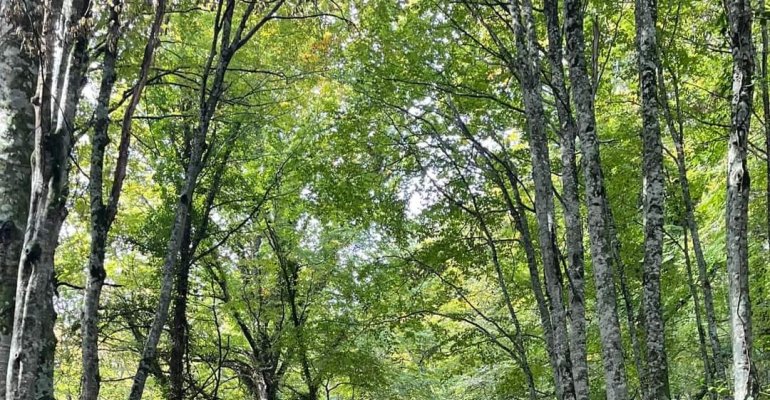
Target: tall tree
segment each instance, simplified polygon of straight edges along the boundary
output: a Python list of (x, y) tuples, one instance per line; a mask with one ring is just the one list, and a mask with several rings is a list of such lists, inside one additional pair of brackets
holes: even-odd
[[(762, 45), (760, 63), (760, 73), (761, 71), (760, 84), (764, 122), (765, 150), (766, 154), (770, 154), (770, 123), (767, 122), (770, 117), (770, 92), (767, 81), (768, 77), (768, 54), (770, 51), (770, 38), (768, 34), (768, 28), (767, 24), (768, 14), (765, 7), (765, 0), (759, 0), (758, 8), (760, 13), (759, 21), (760, 21)], [(766, 157), (766, 162), (766, 214), (767, 240), (770, 241), (770, 157)]]
[[(704, 302), (703, 307), (706, 315), (707, 331), (712, 354), (710, 358), (712, 365), (707, 373), (720, 382), (726, 382), (725, 364), (722, 355), (722, 350), (717, 328), (717, 321), (712, 290), (698, 224), (695, 215), (695, 204), (692, 197), (686, 159), (684, 129), (685, 117), (682, 113), (682, 109), (678, 74), (672, 65), (667, 68), (666, 52), (663, 47), (659, 47), (662, 59), (658, 75), (659, 99), (665, 119), (667, 127), (673, 142), (675, 150), (674, 156), (677, 167), (678, 177), (684, 209), (686, 228), (690, 233), (697, 267), (697, 275)], [(673, 91), (674, 111), (669, 103), (671, 92), (668, 91), (668, 84), (664, 70), (668, 70)], [(695, 307), (696, 319), (700, 319), (700, 306)], [(693, 292), (694, 301), (698, 302), (698, 293)], [(679, 27), (677, 23), (674, 34)], [(689, 253), (684, 255), (689, 258)]]
[(661, 306), (660, 279), (662, 259), (665, 190), (661, 133), (658, 112), (658, 102), (657, 73), (659, 69), (656, 26), (657, 6), (655, 0), (637, 0), (635, 8), (636, 31), (642, 122), (643, 164), (643, 204), (644, 236), (643, 297), (642, 301), (645, 327), (647, 374), (646, 390), (642, 390), (646, 399), (668, 400), (670, 396), (668, 373), (668, 366), (665, 349), (665, 333)]
[(249, 27), (249, 22), (262, 10), (257, 8), (257, 2), (251, 2), (246, 5), (239, 18), (235, 18), (237, 0), (219, 0), (216, 5), (216, 16), (214, 22), (214, 36), (202, 75), (198, 108), (198, 124), (193, 133), (190, 144), (190, 151), (180, 195), (175, 206), (174, 218), (164, 257), (160, 296), (155, 315), (146, 339), (137, 371), (134, 377), (129, 400), (141, 400), (151, 363), (154, 359), (162, 331), (168, 316), (174, 282), (174, 273), (182, 243), (182, 237), (189, 217), (192, 199), (198, 182), (198, 178), (205, 166), (206, 141), (213, 118), (226, 87), (225, 76), (231, 61), (235, 55), (274, 15), (283, 4), (285, 0), (279, 0), (269, 5), (260, 18)]
[(747, 157), (748, 140), (753, 102), (754, 49), (752, 39), (752, 10), (750, 0), (732, 0), (727, 2), (727, 16), (731, 41), (732, 67), (732, 92), (731, 125), (728, 147), (726, 226), (727, 266), (729, 289), (729, 315), (732, 342), (734, 395), (735, 400), (755, 399), (758, 395), (758, 383), (753, 361), (751, 305), (749, 291), (748, 213), (750, 181)]
[(110, 99), (116, 78), (116, 63), (118, 55), (118, 40), (121, 33), (120, 18), (123, 5), (120, 0), (114, 0), (110, 7), (107, 39), (104, 46), (104, 59), (102, 65), (102, 78), (96, 110), (92, 143), (89, 190), (91, 213), (91, 240), (82, 318), (82, 351), (83, 371), (81, 400), (94, 400), (98, 398), (100, 386), (98, 344), (98, 316), (99, 302), (106, 275), (104, 264), (108, 233), (116, 217), (122, 188), (126, 175), (133, 117), (147, 81), (166, 7), (166, 0), (159, 0), (156, 5), (156, 9), (144, 53), (138, 79), (133, 88), (129, 103), (123, 115), (117, 160), (109, 198), (106, 204), (103, 198), (105, 149), (109, 141), (109, 113)]
[(565, 24), (566, 50), (572, 87), (572, 97), (576, 110), (576, 118), (583, 156), (583, 167), (586, 190), (587, 220), (592, 264), (597, 294), (597, 309), (599, 316), (599, 326), (602, 345), (602, 361), (604, 365), (606, 390), (608, 400), (624, 400), (628, 398), (628, 389), (618, 315), (616, 307), (616, 295), (613, 274), (610, 266), (611, 256), (611, 248), (605, 210), (607, 202), (596, 127), (596, 120), (594, 106), (594, 95), (587, 69), (585, 57), (585, 41), (583, 29), (584, 17), (584, 10), (582, 2), (578, 0), (565, 0)]
[(535, 184), (535, 208), (538, 224), (538, 236), (545, 275), (546, 290), (549, 302), (553, 340), (553, 350), (555, 357), (555, 376), (557, 396), (563, 400), (575, 399), (575, 389), (573, 380), (567, 323), (567, 314), (564, 302), (562, 280), (556, 246), (555, 229), (555, 216), (553, 200), (553, 188), (547, 134), (545, 130), (546, 122), (543, 108), (542, 89), (539, 77), (540, 67), (532, 5), (531, 0), (513, 0), (510, 4), (516, 47), (516, 69), (521, 87), (527, 123), (533, 180)]
[(75, 0), (65, 8), (61, 1), (46, 1), (41, 4), (40, 30), (34, 29), (34, 54), (39, 63), (36, 76), (37, 88), (32, 102), (35, 110), (35, 127), (32, 163), (30, 207), (22, 254), (19, 265), (10, 365), (6, 383), (6, 397), (19, 400), (53, 398), (53, 375), (56, 338), (52, 329), (56, 316), (53, 305), (54, 287), (54, 256), (61, 227), (67, 212), (66, 205), (71, 150), (73, 145), (74, 120), (88, 64), (88, 45), (91, 26), (90, 15), (92, 3), (87, 0)]
[(576, 399), (588, 400), (589, 393), (586, 334), (583, 230), (578, 191), (578, 172), (576, 163), (575, 150), (577, 131), (565, 82), (563, 62), (562, 31), (559, 15), (558, 0), (544, 0), (544, 7), (549, 47), (548, 54), (551, 70), (551, 82), (554, 88), (554, 94), (561, 135), (560, 140), (562, 171), (562, 202), (564, 209), (567, 255), (567, 270), (569, 281), (568, 291), (570, 323), (570, 350)]
[[(30, 187), (30, 170), (29, 159), (31, 151), (31, 140), (34, 129), (34, 112), (30, 101), (35, 91), (34, 83), (36, 67), (36, 61), (32, 54), (32, 48), (25, 48), (24, 43), (25, 39), (24, 34), (31, 35), (31, 29), (25, 21), (29, 21), (23, 12), (34, 12), (19, 2), (5, 0), (0, 2), (0, 74), (3, 78), (0, 82), (0, 205), (0, 257), (0, 399), (5, 399), (5, 379), (9, 362), (17, 277), (19, 260), (23, 243), (29, 205)], [(27, 27), (21, 29), (15, 27)]]

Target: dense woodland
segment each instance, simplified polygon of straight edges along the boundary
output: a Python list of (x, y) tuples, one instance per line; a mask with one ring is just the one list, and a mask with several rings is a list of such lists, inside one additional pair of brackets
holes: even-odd
[(540, 399), (575, 400), (770, 399), (770, 118), (768, 6), (759, 0), (0, 0), (0, 400), (192, 399), (315, 400)]

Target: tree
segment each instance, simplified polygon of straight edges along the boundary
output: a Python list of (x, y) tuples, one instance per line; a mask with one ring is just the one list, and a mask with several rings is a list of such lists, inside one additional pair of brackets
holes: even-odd
[(583, 166), (586, 189), (585, 199), (587, 206), (587, 221), (590, 243), (591, 257), (597, 293), (597, 307), (599, 315), (599, 325), (602, 341), (602, 360), (604, 365), (607, 396), (608, 400), (624, 400), (628, 398), (628, 390), (616, 303), (616, 298), (613, 274), (610, 267), (611, 251), (605, 209), (609, 207), (605, 194), (604, 180), (596, 128), (593, 90), (588, 76), (584, 54), (585, 44), (583, 29), (584, 10), (580, 1), (565, 0), (565, 28), (567, 56), (572, 87), (572, 98), (576, 109), (578, 132), (583, 153)]
[(659, 399), (666, 400), (671, 398), (668, 379), (668, 365), (665, 348), (665, 332), (662, 314), (660, 286), (660, 273), (663, 255), (663, 237), (665, 190), (662, 146), (658, 110), (658, 92), (657, 71), (661, 68), (658, 58), (656, 25), (657, 15), (657, 7), (655, 1), (637, 0), (635, 8), (637, 45), (641, 99), (644, 181), (643, 179), (644, 249), (643, 306), (648, 370), (645, 394), (646, 399)]
[[(157, 345), (168, 315), (174, 279), (173, 273), (182, 243), (182, 238), (189, 215), (192, 200), (199, 176), (205, 165), (206, 140), (212, 119), (215, 113), (221, 97), (225, 90), (224, 80), (229, 64), (236, 52), (246, 44), (271, 18), (283, 4), (282, 0), (275, 2), (253, 26), (247, 28), (248, 21), (256, 14), (256, 3), (249, 3), (239, 19), (235, 19), (236, 0), (218, 1), (215, 22), (215, 32), (212, 47), (202, 73), (204, 78), (200, 90), (199, 119), (190, 142), (190, 156), (186, 167), (184, 183), (180, 193), (163, 265), (163, 276), (161, 293), (156, 312), (134, 380), (129, 400), (141, 399), (150, 364), (155, 356)], [(206, 83), (211, 78), (211, 87)]]
[(30, 100), (34, 92), (34, 74), (37, 67), (31, 49), (24, 46), (25, 35), (32, 31), (25, 22), (24, 12), (35, 12), (16, 2), (5, 1), (0, 4), (0, 54), (4, 54), (0, 67), (0, 73), (4, 77), (0, 85), (0, 154), (2, 154), (0, 188), (0, 202), (4, 205), (0, 211), (0, 226), (2, 239), (0, 243), (0, 325), (0, 398), (5, 399), (5, 384), (10, 356), (11, 334), (13, 327), (18, 264), (23, 243), (29, 205), (30, 171), (28, 160), (31, 152), (31, 139), (34, 128), (34, 114)]
[(753, 101), (754, 45), (752, 41), (752, 11), (750, 1), (732, 1), (727, 3), (727, 7), (733, 64), (733, 84), (731, 116), (731, 126), (728, 151), (726, 231), (727, 237), (727, 265), (729, 289), (730, 325), (732, 341), (734, 396), (735, 400), (753, 399), (759, 394), (755, 368), (753, 364), (751, 305), (749, 291), (748, 218), (748, 207), (750, 184), (747, 156), (748, 139)]
[(132, 119), (147, 81), (166, 6), (165, 0), (160, 0), (156, 6), (156, 11), (143, 57), (138, 79), (133, 88), (129, 104), (122, 119), (118, 158), (116, 164), (112, 186), (107, 204), (103, 201), (105, 149), (109, 141), (109, 103), (116, 77), (116, 63), (118, 56), (118, 41), (121, 34), (121, 13), (123, 5), (118, 0), (109, 7), (109, 24), (105, 46), (101, 81), (95, 116), (94, 131), (92, 136), (91, 165), (89, 176), (89, 189), (91, 212), (91, 245), (83, 308), (82, 326), (83, 330), (82, 357), (83, 361), (83, 376), (81, 400), (94, 400), (98, 398), (100, 386), (98, 346), (98, 313), (100, 296), (106, 276), (104, 265), (105, 249), (108, 233), (116, 217), (122, 187), (126, 174), (131, 133)]
[(29, 213), (18, 275), (13, 330), (10, 350), (11, 356), (6, 389), (6, 398), (24, 400), (28, 399), (53, 398), (53, 385), (54, 353), (56, 341), (52, 327), (56, 316), (53, 305), (54, 285), (54, 257), (62, 224), (66, 216), (70, 154), (74, 140), (74, 118), (78, 105), (88, 61), (90, 1), (74, 1), (68, 8), (63, 8), (62, 2), (47, 1), (40, 5), (42, 22), (30, 34), (33, 38), (33, 57), (37, 57), (36, 90), (32, 102), (35, 112), (35, 127), (31, 171), (31, 192)]

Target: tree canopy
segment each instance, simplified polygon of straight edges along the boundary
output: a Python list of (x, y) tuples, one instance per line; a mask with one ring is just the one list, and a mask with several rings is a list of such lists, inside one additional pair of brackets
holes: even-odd
[(770, 398), (770, 173), (770, 92), (768, 88), (768, 10), (763, 1), (633, 0), (313, 0), (0, 0), (0, 320), (0, 399), (252, 399), (256, 400), (475, 399), (642, 400)]

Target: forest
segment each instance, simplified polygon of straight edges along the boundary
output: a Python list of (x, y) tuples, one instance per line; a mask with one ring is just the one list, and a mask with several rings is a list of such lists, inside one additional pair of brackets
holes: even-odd
[(194, 399), (211, 400), (675, 400), (770, 400), (770, 94), (768, 72), (770, 6), (759, 0), (0, 0), (0, 400)]

